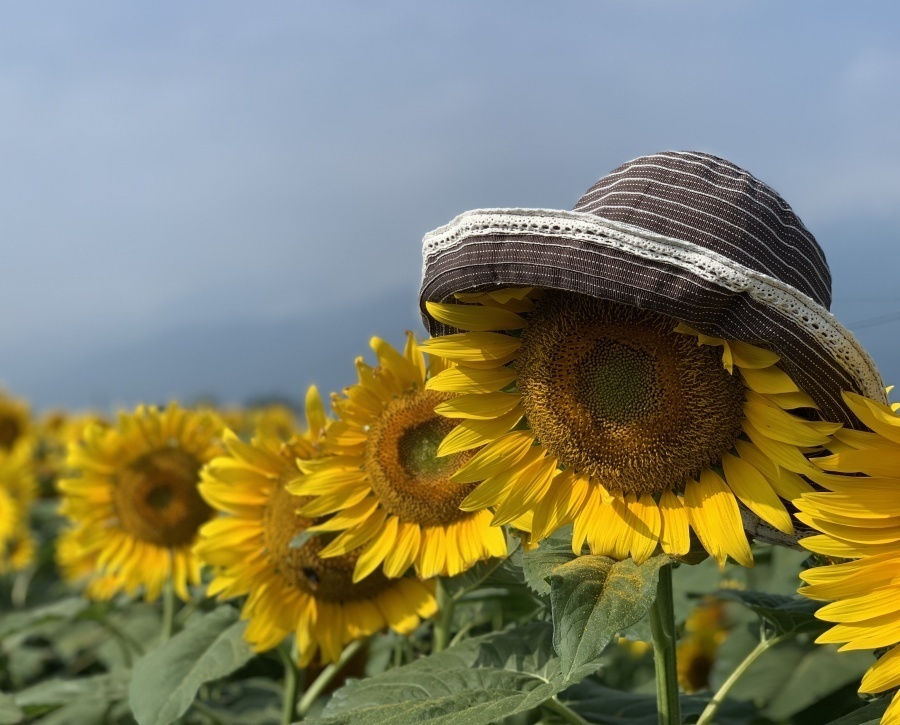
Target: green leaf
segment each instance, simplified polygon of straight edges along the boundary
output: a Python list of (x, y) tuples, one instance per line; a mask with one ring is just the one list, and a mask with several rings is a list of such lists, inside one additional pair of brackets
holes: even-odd
[(195, 620), (194, 624), (146, 655), (137, 662), (129, 691), (129, 700), (136, 719), (140, 725), (163, 725), (179, 718), (190, 707), (200, 686), (207, 682), (226, 676), (245, 664), (255, 655), (242, 637), (246, 623), (238, 621), (237, 611), (229, 606), (223, 606)]
[(815, 612), (820, 608), (821, 604), (801, 597), (772, 594), (762, 592), (738, 590), (719, 590), (712, 595), (718, 598), (739, 602), (750, 609), (775, 630), (775, 635), (819, 634), (827, 629), (832, 625), (815, 618)]
[(830, 722), (828, 725), (879, 725), (882, 716), (891, 702), (891, 698), (882, 698), (882, 699), (864, 706), (836, 720)]
[(127, 671), (118, 672), (74, 679), (52, 679), (41, 682), (14, 695), (15, 705), (26, 710), (36, 710), (50, 706), (60, 706), (84, 700), (108, 702), (123, 699), (126, 694), (129, 675)]
[(311, 725), (405, 725), (416, 722), (428, 722), (437, 725), (486, 725), (537, 707), (568, 685), (559, 670), (559, 661), (552, 649), (552, 628), (548, 622), (534, 622), (520, 628), (473, 638), (437, 654), (364, 680), (351, 682), (335, 693), (319, 718), (306, 721)]
[(71, 597), (52, 604), (38, 607), (25, 611), (4, 615), (0, 621), (0, 640), (14, 634), (19, 633), (41, 625), (47, 622), (57, 620), (71, 620), (90, 607), (91, 603), (79, 597)]
[[(588, 721), (600, 725), (658, 725), (657, 702), (655, 694), (641, 694), (624, 692), (610, 688), (589, 679), (567, 690), (558, 698), (565, 704)], [(716, 713), (716, 725), (745, 725), (753, 720), (756, 710), (751, 704), (725, 701)], [(711, 695), (681, 696), (681, 709), (683, 721), (697, 717), (705, 709)]]
[(110, 708), (110, 703), (99, 700), (86, 698), (77, 700), (61, 707), (36, 721), (42, 725), (66, 725), (92, 723), (104, 723), (112, 721), (106, 716)]
[(549, 595), (551, 590), (549, 579), (554, 569), (573, 560), (577, 557), (572, 551), (571, 539), (572, 535), (572, 527), (568, 526), (542, 541), (538, 548), (524, 553), (522, 563), (526, 583), (536, 592), (541, 595)]
[(655, 557), (640, 565), (629, 559), (618, 562), (605, 557), (583, 556), (556, 568), (551, 576), (551, 600), (554, 629), (554, 647), (561, 659), (561, 668), (565, 677), (573, 682), (582, 679), (596, 669), (596, 660), (615, 635), (639, 621), (649, 610), (655, 598), (660, 567), (671, 564), (670, 558), (663, 555)]
[(9, 694), (0, 692), (0, 725), (14, 725), (21, 722), (25, 717), (24, 713), (16, 704), (13, 696)]

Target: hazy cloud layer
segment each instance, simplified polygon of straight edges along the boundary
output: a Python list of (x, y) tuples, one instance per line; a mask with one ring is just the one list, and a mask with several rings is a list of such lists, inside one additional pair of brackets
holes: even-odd
[[(251, 355), (219, 355), (174, 341), (222, 335), (226, 350), (250, 336), (257, 347), (296, 361), (298, 381), (334, 380), (331, 355), (308, 352), (319, 344), (364, 352), (369, 333), (397, 338), (410, 322), (420, 270), (419, 241), (423, 233), (469, 208), (499, 206), (570, 208), (590, 183), (631, 157), (668, 148), (700, 149), (723, 155), (755, 173), (783, 194), (825, 246), (834, 274), (835, 311), (849, 324), (900, 310), (893, 284), (900, 261), (900, 54), (894, 36), (900, 11), (888, 2), (854, 6), (813, 2), (591, 2), (563, 3), (267, 3), (262, 6), (236, 2), (25, 4), (0, 6), (0, 214), (6, 273), (0, 286), (0, 380), (45, 407), (208, 393), (231, 399), (287, 386), (291, 362), (274, 367)], [(900, 361), (891, 342), (900, 321), (859, 330), (889, 379), (900, 380)], [(334, 327), (327, 342), (306, 333)], [(201, 372), (215, 364), (203, 388)]]

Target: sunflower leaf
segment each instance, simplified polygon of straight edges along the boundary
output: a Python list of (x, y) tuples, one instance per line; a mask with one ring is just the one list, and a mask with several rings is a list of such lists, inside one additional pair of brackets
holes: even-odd
[(0, 640), (13, 634), (25, 631), (51, 621), (68, 621), (78, 616), (83, 612), (91, 607), (91, 603), (81, 597), (70, 597), (53, 603), (23, 611), (4, 615), (0, 627)]
[(16, 705), (12, 695), (4, 693), (0, 693), (0, 724), (5, 725), (12, 725), (22, 722), (25, 718), (25, 713)]
[(617, 633), (635, 624), (646, 614), (655, 598), (659, 569), (672, 561), (665, 555), (655, 557), (640, 565), (629, 559), (617, 562), (609, 558), (596, 556), (583, 556), (557, 567), (550, 576), (550, 592), (554, 631), (553, 646), (560, 657), (562, 672), (567, 680), (578, 681), (597, 668), (596, 660)]
[(549, 579), (553, 571), (558, 567), (573, 560), (577, 557), (572, 551), (572, 526), (560, 530), (541, 542), (539, 547), (524, 553), (522, 563), (526, 581), (529, 587), (542, 596), (550, 594), (551, 589)]
[(200, 618), (193, 624), (140, 659), (136, 664), (129, 692), (129, 700), (136, 719), (140, 725), (161, 725), (176, 721), (190, 706), (202, 684), (221, 678), (238, 669), (253, 657), (253, 652), (242, 637), (246, 623), (239, 621), (237, 611), (226, 604)]
[(885, 712), (891, 701), (891, 698), (883, 698), (875, 702), (866, 705), (829, 723), (828, 725), (878, 725), (881, 721), (881, 717)]
[(775, 635), (797, 635), (803, 633), (821, 633), (832, 625), (815, 618), (815, 612), (821, 607), (819, 603), (804, 598), (753, 591), (728, 589), (715, 592), (713, 596), (743, 604), (774, 630)]
[(522, 627), (469, 639), (440, 653), (361, 681), (352, 681), (334, 694), (319, 718), (305, 721), (312, 725), (403, 725), (414, 722), (428, 722), (440, 725), (487, 725), (518, 713), (534, 709), (570, 685), (559, 669), (559, 660), (553, 653), (551, 624), (545, 622), (534, 622)]

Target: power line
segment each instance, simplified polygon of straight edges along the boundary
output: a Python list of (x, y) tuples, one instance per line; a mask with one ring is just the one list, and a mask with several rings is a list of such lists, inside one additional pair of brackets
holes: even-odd
[(872, 327), (890, 323), (900, 321), (900, 311), (862, 320), (853, 324), (848, 325), (849, 329), (856, 330), (863, 329), (868, 327)]

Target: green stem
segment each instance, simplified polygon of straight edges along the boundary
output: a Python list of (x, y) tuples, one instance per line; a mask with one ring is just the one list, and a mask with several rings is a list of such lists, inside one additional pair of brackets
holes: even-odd
[(681, 719), (676, 660), (676, 639), (674, 613), (672, 579), (672, 565), (666, 565), (660, 570), (656, 597), (651, 609), (651, 627), (656, 677), (657, 705), (660, 725), (681, 725)]
[(170, 580), (163, 586), (163, 612), (161, 636), (161, 640), (164, 642), (171, 638), (174, 632), (174, 624), (176, 605), (176, 597), (173, 584)]
[(191, 705), (192, 708), (209, 719), (214, 725), (224, 725), (225, 721), (221, 718), (220, 714), (201, 700), (195, 700)]
[(583, 718), (577, 713), (561, 702), (556, 697), (552, 697), (540, 705), (558, 715), (567, 723), (574, 725), (589, 725), (589, 722)]
[(448, 646), (450, 639), (450, 630), (456, 602), (454, 598), (450, 596), (445, 586), (443, 579), (438, 578), (436, 586), (436, 596), (438, 608), (438, 614), (434, 626), (433, 653), (442, 652)]
[(337, 661), (327, 666), (305, 692), (301, 698), (297, 709), (298, 715), (302, 719), (312, 706), (315, 701), (324, 691), (345, 666), (367, 643), (366, 639), (352, 641), (344, 650)]
[(729, 692), (736, 683), (763, 653), (786, 638), (782, 636), (769, 639), (763, 635), (761, 640), (729, 676), (712, 698), (698, 719), (696, 725), (709, 725), (713, 720), (719, 708), (726, 698)]
[(289, 725), (294, 722), (297, 703), (298, 679), (298, 671), (293, 658), (283, 645), (277, 648), (277, 651), (284, 667), (284, 685), (283, 704), (281, 720), (281, 725)]

